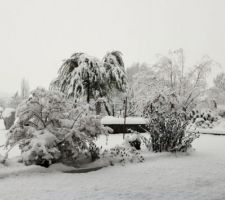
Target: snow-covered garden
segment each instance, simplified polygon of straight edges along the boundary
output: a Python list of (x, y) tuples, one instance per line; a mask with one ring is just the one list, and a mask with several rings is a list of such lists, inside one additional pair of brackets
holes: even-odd
[[(69, 59), (65, 60), (59, 70), (57, 78), (50, 83), (50, 89), (37, 88), (29, 93), (25, 83), (21, 95), (15, 95), (1, 112), (0, 131), (1, 146), (0, 151), (0, 185), (1, 189), (0, 194), (1, 199), (127, 199), (222, 199), (225, 194), (223, 189), (225, 178), (224, 172), (225, 160), (223, 153), (225, 149), (225, 122), (223, 109), (217, 108), (217, 100), (205, 96), (206, 92), (205, 83), (207, 72), (216, 63), (209, 58), (205, 58), (189, 72), (181, 74), (179, 66), (169, 57), (160, 57), (153, 67), (141, 67), (135, 66), (135, 72), (125, 70), (122, 55), (119, 51), (113, 51), (106, 54), (102, 61), (96, 58), (83, 53), (75, 53)], [(202, 98), (207, 101), (204, 108), (199, 107), (203, 104)], [(212, 101), (214, 106), (210, 107)], [(204, 135), (199, 133), (209, 133)]]
[[(15, 95), (1, 112), (0, 129), (0, 139), (1, 143), (0, 154), (0, 197), (5, 200), (10, 199), (106, 199), (194, 199), (202, 200), (223, 199), (225, 193), (223, 189), (225, 180), (225, 158), (222, 154), (225, 150), (225, 122), (223, 109), (217, 108), (218, 99), (211, 99), (206, 96), (207, 92), (205, 85), (207, 72), (216, 63), (209, 58), (205, 58), (189, 72), (183, 73), (175, 61), (169, 57), (160, 57), (153, 67), (134, 67), (138, 70), (125, 70), (122, 55), (119, 51), (113, 51), (106, 54), (102, 61), (96, 58), (83, 53), (75, 53), (69, 59), (65, 60), (59, 70), (57, 78), (50, 83), (50, 89), (37, 88), (29, 93), (24, 85), (22, 95)], [(210, 108), (210, 101), (214, 106)], [(220, 86), (215, 86), (218, 91)]]
[[(157, 200), (225, 200), (225, 72), (222, 65), (225, 50), (222, 42), (225, 30), (219, 34), (219, 30), (224, 24), (214, 25), (224, 17), (225, 3), (202, 0), (172, 1), (158, 0), (144, 0), (140, 2), (134, 0), (92, 1), (25, 1), (4, 3), (0, 12), (0, 17), (3, 36), (0, 47), (2, 57), (0, 61), (0, 200)], [(204, 31), (198, 32), (198, 28), (204, 26)], [(201, 47), (200, 53), (195, 50)], [(210, 42), (208, 36), (214, 38)], [(11, 31), (4, 35), (5, 30)], [(190, 22), (196, 26), (190, 27)], [(215, 11), (213, 5), (217, 5)]]
[[(79, 199), (147, 199), (145, 200), (172, 199), (183, 200), (187, 199), (198, 200), (210, 200), (214, 199), (223, 200), (225, 195), (224, 190), (225, 175), (224, 171), (225, 167), (225, 158), (223, 154), (225, 151), (225, 136), (201, 135), (202, 136), (193, 143), (194, 150), (190, 152), (173, 154), (167, 153), (150, 153), (143, 150), (143, 154), (145, 161), (142, 163), (128, 163), (124, 166), (119, 164), (112, 166), (105, 167), (99, 170), (86, 173), (66, 173), (62, 172), (71, 169), (61, 164), (54, 164), (49, 168), (45, 168), (38, 166), (25, 166), (20, 163), (16, 163), (16, 156), (20, 155), (19, 151), (16, 147), (8, 156), (13, 159), (9, 162), (7, 166), (1, 166), (0, 171), (0, 199), (4, 200), (19, 199), (17, 200), (32, 199), (38, 200), (43, 199), (53, 200), (58, 199), (69, 199), (67, 200)], [(97, 143), (105, 148), (109, 148), (117, 144), (122, 144), (122, 134), (109, 135), (107, 146), (105, 137), (100, 137)], [(1, 128), (0, 133), (1, 141), (3, 143), (6, 131), (3, 128), (1, 120)], [(93, 166), (98, 166), (99, 163), (92, 163)]]

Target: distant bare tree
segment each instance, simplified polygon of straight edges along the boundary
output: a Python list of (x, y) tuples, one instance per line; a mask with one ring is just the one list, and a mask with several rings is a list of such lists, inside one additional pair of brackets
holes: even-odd
[(29, 83), (24, 77), (21, 82), (21, 97), (22, 99), (26, 99), (29, 95), (30, 90)]
[[(199, 99), (203, 96), (206, 89), (207, 82), (206, 81), (206, 77), (212, 66), (219, 64), (207, 56), (205, 56), (195, 65), (191, 68), (186, 66), (184, 60), (183, 49), (179, 49), (174, 51), (170, 51), (167, 56), (159, 55), (157, 61), (151, 66), (146, 67), (143, 71), (139, 69), (136, 74), (131, 71), (133, 73), (128, 73), (129, 84), (133, 92), (132, 98), (139, 106), (139, 111), (143, 110), (144, 107), (140, 105), (145, 105), (147, 101), (154, 99), (157, 95), (162, 94), (173, 94), (175, 95), (180, 106), (187, 108), (191, 108), (195, 106)], [(132, 67), (138, 69), (137, 65)], [(132, 77), (129, 76), (132, 74)]]
[(22, 101), (22, 99), (18, 92), (16, 92), (11, 98), (11, 100), (9, 101), (7, 106), (11, 108), (15, 108), (15, 110)]

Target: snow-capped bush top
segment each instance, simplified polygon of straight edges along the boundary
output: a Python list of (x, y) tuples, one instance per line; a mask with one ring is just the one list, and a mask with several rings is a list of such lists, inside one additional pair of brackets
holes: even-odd
[(72, 108), (72, 104), (71, 102), (66, 100), (64, 95), (61, 93), (57, 91), (48, 92), (48, 91), (42, 88), (39, 88), (33, 91), (32, 90), (31, 96), (25, 101), (21, 103), (18, 107), (16, 115), (19, 119), (18, 118), (18, 123), (26, 124), (27, 123), (31, 124), (32, 121), (33, 126), (37, 125), (34, 127), (38, 129), (46, 127), (51, 124), (53, 123), (57, 123), (60, 119), (65, 117), (70, 112)]
[(10, 117), (13, 112), (15, 112), (15, 109), (13, 108), (5, 108), (5, 109), (2, 114), (3, 119), (4, 118), (6, 118)]

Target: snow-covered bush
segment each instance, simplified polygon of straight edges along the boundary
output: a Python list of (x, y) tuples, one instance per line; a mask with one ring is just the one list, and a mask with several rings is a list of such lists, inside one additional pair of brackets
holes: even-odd
[(123, 165), (128, 162), (143, 162), (144, 160), (143, 156), (140, 153), (136, 148), (130, 146), (123, 145), (121, 146), (117, 145), (109, 150), (105, 150), (101, 156), (103, 157), (101, 158), (107, 159), (111, 165), (113, 165), (117, 163), (119, 163)]
[(151, 150), (152, 147), (151, 138), (148, 138), (142, 135), (136, 131), (131, 131), (132, 133), (131, 137), (127, 136), (125, 141), (127, 141), (126, 143), (128, 142), (130, 145), (134, 147), (138, 150), (142, 149), (143, 148), (147, 148), (145, 149)]
[(138, 150), (142, 149), (141, 148), (141, 139), (139, 135), (135, 135), (133, 136), (128, 138), (128, 141), (130, 145), (131, 146)]
[(144, 157), (141, 154), (139, 150), (141, 149), (141, 135), (135, 132), (130, 136), (126, 136), (124, 141), (122, 145), (117, 145), (114, 147), (108, 150), (104, 150), (104, 151), (101, 155), (102, 158), (108, 160), (111, 165), (113, 165), (117, 163), (119, 163), (123, 165), (128, 162), (142, 162), (144, 161)]
[(216, 111), (215, 111), (218, 116), (222, 118), (225, 118), (225, 106), (223, 105), (218, 105)]
[(5, 108), (5, 109), (2, 113), (2, 117), (4, 121), (4, 123), (6, 130), (10, 129), (10, 128), (13, 124), (15, 120), (15, 109), (13, 108)]
[(225, 118), (225, 110), (220, 109), (219, 111), (218, 109), (218, 115), (223, 118)]
[(197, 110), (192, 110), (188, 117), (192, 124), (196, 125), (197, 127), (206, 128), (212, 128), (214, 127), (214, 123), (218, 120), (218, 115), (214, 115), (216, 114), (214, 113), (210, 110), (201, 111)]
[(81, 106), (75, 105), (61, 93), (56, 91), (49, 91), (39, 88), (32, 92), (32, 95), (18, 107), (16, 115), (18, 116), (15, 124), (10, 130), (8, 134), (7, 146), (12, 146), (18, 143), (21, 150), (21, 161), (27, 164), (36, 164), (46, 166), (58, 161), (71, 160), (75, 161), (81, 154), (92, 153), (93, 155), (93, 149), (89, 148), (93, 145), (95, 139), (101, 134), (108, 134), (109, 129), (102, 126), (98, 117), (90, 112), (90, 105)]
[(139, 132), (135, 131), (134, 131), (130, 129), (131, 130), (129, 130), (132, 134), (125, 137), (125, 141), (124, 143), (128, 145), (127, 146), (131, 145), (130, 146), (135, 148), (135, 149), (139, 150), (143, 147), (147, 148), (149, 151), (151, 148), (151, 140), (146, 138), (146, 137), (140, 134)]
[(166, 96), (160, 95), (147, 105), (145, 111), (145, 115), (149, 120), (148, 124), (147, 129), (150, 134), (152, 146), (152, 150), (155, 152), (161, 152), (165, 151), (172, 152), (178, 152), (176, 151), (186, 152), (189, 147), (190, 149), (192, 141), (199, 136), (195, 132), (186, 131), (187, 126), (189, 122), (186, 111), (183, 109), (173, 101), (171, 101), (171, 96)]

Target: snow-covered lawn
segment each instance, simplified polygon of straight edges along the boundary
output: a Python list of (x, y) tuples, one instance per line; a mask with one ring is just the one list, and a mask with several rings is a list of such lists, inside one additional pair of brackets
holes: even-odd
[[(0, 200), (40, 200), (77, 200), (86, 199), (90, 200), (101, 199), (118, 199), (165, 200), (183, 200), (187, 199), (194, 200), (225, 200), (225, 136), (201, 135), (201, 137), (194, 142), (194, 147), (196, 151), (186, 154), (152, 153), (144, 153), (145, 163), (138, 163), (128, 164), (124, 166), (117, 165), (104, 168), (93, 172), (78, 174), (70, 174), (60, 172), (61, 165), (56, 165), (47, 169), (36, 166), (24, 167), (20, 164), (15, 165), (12, 160), (9, 167), (0, 166)], [(122, 142), (122, 135), (110, 135), (109, 140), (109, 146)], [(4, 130), (0, 130), (0, 144), (2, 144), (4, 137)], [(98, 143), (105, 146), (105, 137), (101, 137)], [(10, 155), (11, 158), (18, 154), (18, 150), (16, 149)]]

